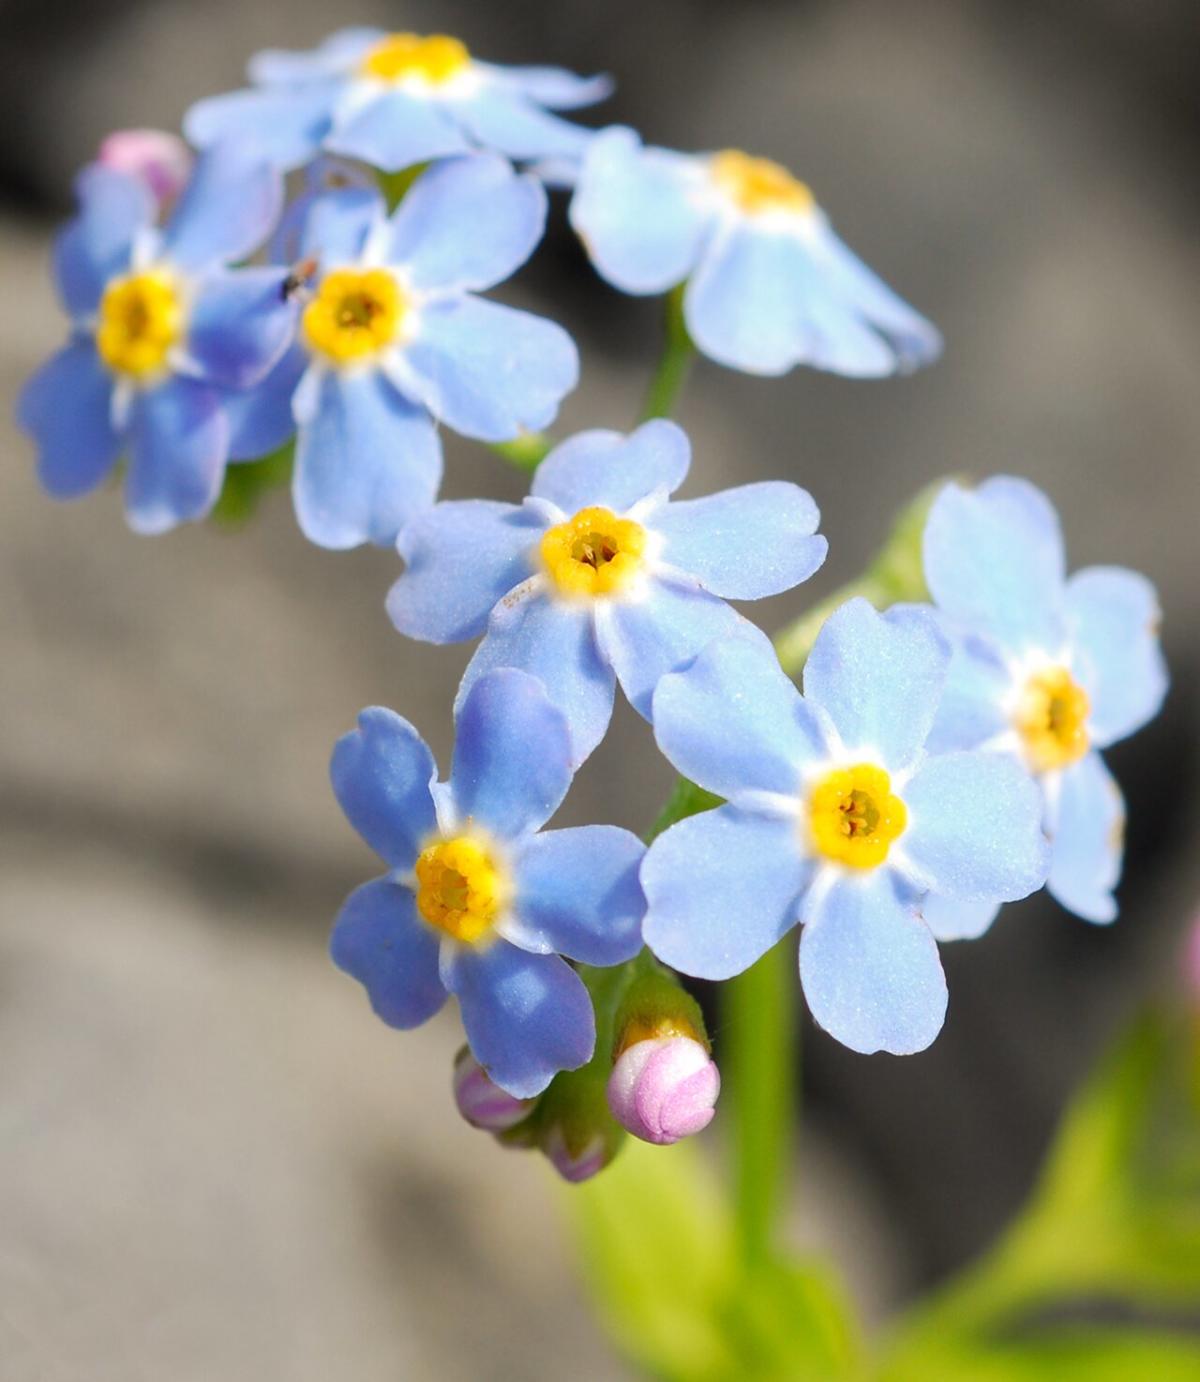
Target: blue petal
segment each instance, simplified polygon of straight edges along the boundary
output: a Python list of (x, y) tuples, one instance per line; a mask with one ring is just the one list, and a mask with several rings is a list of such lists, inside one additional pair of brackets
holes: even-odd
[(536, 104), (553, 109), (576, 109), (591, 105), (604, 99), (611, 94), (614, 86), (612, 78), (605, 74), (583, 77), (565, 69), (549, 66), (505, 66), (477, 63), (476, 67), (487, 74), (490, 81), (519, 90)]
[(899, 866), (923, 889), (965, 901), (1011, 901), (1026, 896), (1044, 883), (1050, 856), (1042, 830), (1042, 799), (1037, 785), (1017, 759), (1004, 753), (962, 752), (928, 758), (902, 793), (909, 814), (907, 827), (897, 846), (909, 867)]
[(571, 728), (575, 767), (584, 761), (603, 738), (611, 718), (614, 692), (614, 674), (599, 656), (590, 609), (573, 602), (552, 600), (537, 592), (537, 584), (531, 580), (498, 605), (489, 620), (488, 631), (464, 673), (455, 705), (461, 706), (474, 682), (494, 667), (517, 667), (541, 679), (553, 703), (564, 713)]
[(234, 389), (246, 389), (262, 381), (281, 358), (295, 334), (297, 309), (283, 297), (284, 270), (272, 268), (248, 268), (221, 272), (205, 277), (191, 309), (187, 345), (188, 358), (208, 381)]
[(443, 465), (439, 440), (426, 411), (401, 396), (379, 372), (370, 369), (354, 373), (326, 372), (318, 383), (316, 415), (299, 429), (293, 490), (298, 521), (304, 534), (319, 545), (334, 549), (350, 548), (369, 541), (381, 545), (393, 545), (400, 529), (434, 502)]
[(76, 318), (91, 316), (96, 310), (108, 280), (128, 269), (136, 232), (153, 224), (155, 213), (154, 196), (141, 180), (98, 165), (89, 165), (75, 181), (80, 212), (56, 238), (54, 249), (54, 270), (61, 298), (69, 315)]
[(309, 202), (298, 234), (297, 259), (314, 255), (326, 268), (359, 261), (367, 236), (385, 219), (386, 207), (383, 197), (376, 188), (346, 187), (328, 190), (316, 195)]
[(137, 396), (132, 412), (130, 430), (131, 454), (125, 489), (125, 507), (130, 526), (139, 533), (159, 534), (181, 522), (199, 519), (208, 513), (219, 495), (228, 454), (229, 428), (218, 389), (176, 376), (160, 386)]
[(548, 201), (543, 187), (531, 175), (518, 175), (503, 157), (482, 154), (435, 164), (417, 180), (393, 214), (388, 261), (404, 265), (408, 280), (419, 289), (484, 290), (510, 277), (530, 256), (543, 235)]
[(330, 771), (333, 789), (345, 815), (367, 844), (396, 870), (411, 870), (428, 837), (435, 832), (437, 824), (431, 786), (437, 772), (432, 755), (413, 725), (385, 707), (370, 707), (359, 714), (357, 729), (344, 735), (334, 747)]
[(1047, 814), (1047, 827), (1051, 837), (1053, 854), (1047, 888), (1060, 904), (1084, 919), (1098, 924), (1114, 921), (1118, 908), (1112, 893), (1121, 875), (1126, 810), (1120, 790), (1097, 752), (1091, 752), (1063, 772)]
[(576, 972), (558, 956), (530, 954), (500, 939), (489, 946), (462, 950), (448, 967), (447, 984), (459, 998), (466, 1035), (472, 1051), (495, 1083), (519, 1099), (539, 1095), (558, 1071), (578, 1068), (591, 1058), (595, 1040), (595, 1022), (590, 997)]
[(707, 647), (688, 668), (661, 678), (653, 697), (653, 724), (659, 749), (683, 775), (722, 797), (732, 797), (742, 791), (766, 791), (796, 796), (805, 764), (826, 752), (818, 723), (789, 678), (783, 672), (768, 640), (755, 630), (754, 635), (724, 639)]
[(684, 431), (668, 419), (656, 419), (643, 424), (627, 436), (608, 430), (594, 430), (577, 434), (555, 447), (536, 470), (530, 493), (548, 500), (569, 514), (591, 505), (604, 505), (620, 514), (656, 490), (674, 491), (687, 475), (690, 463), (690, 445)]
[(657, 576), (648, 578), (644, 590), (631, 597), (597, 605), (597, 636), (602, 656), (610, 663), (629, 701), (644, 718), (651, 719), (651, 698), (661, 678), (697, 656), (708, 644), (719, 638), (741, 635), (766, 639), (752, 624), (723, 601), (699, 588)]
[(935, 753), (977, 748), (1013, 727), (1004, 704), (1012, 689), (1012, 674), (991, 640), (968, 637), (952, 638), (953, 650), (944, 691), (927, 745), (928, 752)]
[(580, 153), (593, 132), (538, 109), (520, 93), (489, 84), (469, 98), (446, 103), (456, 117), (482, 147), (496, 150), (515, 160), (526, 160)]
[(915, 1053), (929, 1046), (943, 1026), (947, 1002), (946, 984), (934, 938), (914, 908), (898, 896), (887, 870), (876, 870), (864, 877), (838, 879), (812, 915), (806, 916), (800, 944), (800, 974), (806, 1000), (815, 1021), (839, 1042), (865, 1055), (882, 1050), (898, 1055)]
[(284, 191), (282, 177), (251, 141), (233, 140), (216, 143), (200, 155), (188, 183), (164, 231), (163, 248), (167, 258), (186, 269), (235, 262), (248, 256), (268, 238), (282, 210)]
[(300, 346), (294, 346), (264, 380), (252, 390), (226, 392), (224, 406), (230, 429), (229, 456), (230, 461), (252, 460), (265, 456), (283, 445), (295, 432), (296, 426), (292, 408), (292, 397), (308, 363), (307, 353)]
[(439, 104), (395, 89), (388, 89), (344, 117), (335, 116), (333, 129), (323, 145), (328, 151), (358, 159), (389, 173), (440, 158), (465, 153), (470, 146)]
[(784, 592), (810, 577), (823, 563), (829, 545), (823, 536), (814, 536), (819, 519), (818, 508), (806, 490), (784, 481), (766, 481), (730, 489), (698, 499), (672, 502), (653, 516), (652, 527), (666, 539), (661, 559), (698, 578), (710, 592), (727, 599), (757, 599)]
[(951, 652), (930, 610), (914, 606), (897, 606), (880, 615), (865, 599), (855, 598), (842, 605), (824, 623), (804, 668), (804, 694), (828, 713), (849, 753), (864, 753), (893, 772), (912, 764), (927, 739), (945, 680)]
[(268, 85), (302, 84), (337, 75), (354, 67), (367, 50), (385, 36), (384, 31), (374, 27), (356, 26), (339, 30), (325, 38), (316, 49), (302, 51), (270, 49), (261, 51), (253, 56), (248, 67), (248, 75), (254, 83)]
[(411, 1029), (424, 1023), (442, 1007), (447, 995), (439, 975), (439, 943), (436, 933), (419, 920), (413, 895), (408, 888), (386, 877), (359, 886), (348, 898), (339, 915), (330, 942), (331, 957), (338, 966), (365, 986), (374, 1012), (385, 1022), (400, 1029)]
[(241, 139), (284, 172), (302, 166), (316, 154), (330, 127), (332, 109), (345, 84), (340, 81), (317, 83), (287, 90), (242, 90), (207, 98), (190, 107), (184, 118), (183, 130), (190, 143), (204, 149), (224, 139)]
[(1016, 654), (1032, 648), (1055, 650), (1062, 642), (1061, 604), (1064, 575), (1064, 553), (1057, 515), (1044, 494), (1025, 480), (1002, 476), (989, 479), (972, 491), (952, 482), (934, 500), (924, 534), (924, 573), (935, 602), (966, 631), (991, 635), (1006, 651)]
[(694, 194), (696, 170), (695, 160), (661, 149), (643, 149), (635, 132), (618, 126), (600, 133), (588, 145), (569, 210), (569, 219), (601, 276), (626, 293), (641, 294), (661, 293), (684, 280), (696, 265), (713, 218)]
[(990, 901), (966, 902), (936, 894), (927, 894), (919, 903), (919, 912), (935, 939), (940, 942), (975, 939), (987, 932), (1001, 909), (1002, 904)]
[(397, 629), (408, 636), (436, 643), (448, 643), (476, 637), (485, 630), (488, 615), (501, 598), (531, 575), (538, 537), (545, 526), (544, 519), (532, 509), (488, 500), (441, 502), (402, 529), (397, 546), (407, 568), (388, 594), (387, 609)]
[(1133, 733), (1157, 714), (1167, 691), (1168, 676), (1157, 633), (1161, 614), (1154, 586), (1141, 574), (1115, 567), (1091, 567), (1075, 573), (1066, 585), (1067, 619), (1079, 671), (1090, 700), (1089, 733), (1097, 747), (1104, 747)]
[(449, 788), (459, 821), (475, 820), (501, 839), (511, 839), (539, 828), (554, 814), (566, 794), (573, 776), (569, 727), (562, 713), (550, 702), (540, 680), (522, 670), (500, 668), (477, 679), (456, 709), (456, 740)]
[(56, 354), (25, 384), (17, 404), (18, 423), (33, 438), (38, 450), (38, 477), (43, 487), (53, 498), (70, 499), (95, 490), (112, 468), (121, 450), (121, 440), (111, 424), (113, 380), (101, 366), (91, 339), (75, 341)]
[(646, 848), (634, 834), (614, 826), (593, 825), (536, 834), (523, 844), (514, 862), (516, 886), (515, 915), (504, 924), (504, 935), (522, 948), (541, 953), (554, 951), (589, 965), (609, 966), (631, 959), (641, 948), (641, 922), (646, 907), (637, 873)]
[(569, 335), (554, 322), (499, 304), (468, 296), (452, 301), (432, 303), (421, 310), (418, 333), (404, 354), (406, 383), (437, 418), (462, 434), (484, 441), (500, 441), (515, 438), (522, 430), (535, 431), (553, 421), (563, 396), (577, 385), (579, 373), (578, 353)]
[(724, 979), (743, 972), (794, 926), (798, 920), (800, 896), (811, 876), (812, 863), (801, 855), (796, 821), (743, 812), (729, 804), (680, 821), (652, 843), (640, 872), (648, 907), (643, 927), (644, 941), (659, 959), (679, 971), (697, 978)]

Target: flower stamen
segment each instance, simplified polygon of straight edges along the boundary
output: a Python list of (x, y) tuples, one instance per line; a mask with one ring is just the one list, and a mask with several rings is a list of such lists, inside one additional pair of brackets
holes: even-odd
[(114, 279), (107, 285), (99, 305), (96, 345), (100, 358), (111, 370), (140, 380), (159, 373), (166, 365), (169, 352), (183, 335), (185, 313), (176, 282), (166, 270), (154, 269)]
[(907, 824), (907, 812), (904, 802), (892, 793), (889, 775), (883, 769), (871, 764), (860, 764), (847, 768), (835, 769), (824, 776), (809, 795), (808, 822), (815, 848), (827, 858), (857, 869), (875, 868), (886, 860), (892, 843), (902, 834)]
[(461, 836), (432, 844), (419, 855), (415, 870), (417, 883), (416, 900), (419, 913), (430, 925), (464, 943), (475, 944), (489, 933), (507, 898), (508, 886), (503, 872), (485, 846), (470, 836)]
[(1045, 772), (1067, 766), (1082, 757), (1090, 747), (1087, 726), (1090, 704), (1087, 694), (1064, 667), (1051, 667), (1031, 675), (1024, 688), (1014, 720), (1021, 736), (1027, 759), (1035, 772)]
[(813, 209), (815, 200), (810, 189), (781, 165), (768, 159), (753, 157), (737, 150), (726, 150), (713, 155), (710, 164), (711, 176), (719, 188), (744, 212), (752, 215), (773, 212), (805, 213)]
[(382, 39), (367, 52), (360, 65), (360, 73), (364, 76), (391, 83), (416, 82), (432, 85), (442, 85), (457, 76), (469, 66), (470, 54), (465, 45), (456, 38), (442, 34), (424, 36), (403, 32), (389, 35)]
[(612, 594), (625, 586), (642, 571), (646, 542), (646, 532), (637, 522), (619, 517), (607, 508), (597, 506), (582, 509), (570, 519), (547, 530), (540, 544), (541, 560), (560, 593), (569, 596), (595, 597)]
[(341, 269), (330, 272), (321, 283), (314, 298), (304, 310), (302, 321), (304, 336), (310, 348), (337, 365), (361, 361), (378, 354), (394, 342), (401, 332), (409, 307), (407, 299), (394, 274), (385, 269)]

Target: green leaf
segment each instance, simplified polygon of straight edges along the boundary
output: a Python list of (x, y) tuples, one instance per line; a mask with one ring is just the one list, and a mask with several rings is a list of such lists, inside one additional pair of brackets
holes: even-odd
[(227, 467), (222, 491), (211, 513), (214, 522), (224, 527), (238, 527), (247, 522), (256, 511), (264, 495), (289, 483), (292, 471), (294, 443), (290, 441), (282, 447), (259, 460), (234, 463)]

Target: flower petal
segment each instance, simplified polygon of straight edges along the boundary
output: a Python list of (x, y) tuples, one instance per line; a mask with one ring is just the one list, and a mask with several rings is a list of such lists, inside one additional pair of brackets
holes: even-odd
[(627, 435), (600, 429), (579, 433), (555, 447), (536, 470), (530, 492), (536, 497), (548, 500), (569, 514), (591, 505), (604, 505), (620, 514), (658, 489), (673, 492), (687, 475), (690, 463), (690, 443), (682, 429), (669, 420), (656, 419), (643, 424)]
[(806, 1000), (815, 1021), (839, 1042), (865, 1055), (882, 1050), (898, 1055), (915, 1053), (929, 1046), (943, 1026), (947, 1002), (946, 984), (934, 938), (914, 908), (898, 896), (887, 870), (879, 869), (861, 878), (844, 877), (835, 883), (814, 914), (806, 917), (800, 945), (800, 974)]
[(302, 84), (343, 73), (354, 66), (370, 47), (386, 35), (381, 29), (363, 26), (352, 26), (337, 31), (327, 37), (314, 49), (301, 51), (272, 49), (260, 51), (252, 57), (248, 69), (249, 78), (257, 84), (272, 85)]
[(953, 649), (945, 687), (927, 746), (931, 753), (977, 748), (1013, 728), (1005, 703), (1012, 691), (1012, 674), (991, 639), (960, 637), (952, 637)]
[(360, 260), (367, 236), (386, 219), (386, 205), (377, 188), (340, 187), (319, 193), (311, 197), (299, 228), (297, 258), (316, 257), (323, 266), (332, 267)]
[(80, 212), (56, 238), (54, 248), (54, 269), (59, 291), (68, 314), (75, 318), (87, 317), (95, 312), (108, 280), (128, 269), (135, 234), (154, 223), (155, 211), (153, 194), (142, 180), (93, 163), (83, 170), (75, 182)]
[(206, 380), (232, 389), (246, 389), (260, 382), (278, 362), (293, 339), (296, 323), (296, 307), (284, 298), (284, 269), (259, 267), (225, 271), (206, 276), (190, 312), (187, 354)]
[(376, 1015), (393, 1027), (408, 1029), (421, 1025), (441, 1008), (448, 994), (439, 976), (439, 941), (434, 931), (419, 920), (412, 891), (390, 878), (380, 878), (359, 887), (351, 894), (338, 916), (330, 943), (331, 955), (336, 965), (364, 985)]
[(612, 93), (614, 85), (611, 77), (606, 74), (583, 77), (565, 69), (549, 66), (503, 66), (476, 62), (476, 69), (486, 74), (489, 81), (508, 88), (518, 90), (538, 105), (553, 109), (576, 109), (599, 102)]
[(164, 231), (163, 252), (172, 262), (187, 269), (230, 263), (247, 257), (268, 238), (282, 211), (284, 193), (282, 176), (252, 141), (237, 139), (216, 143), (202, 153)]
[(1098, 753), (1091, 752), (1062, 772), (1056, 795), (1046, 814), (1053, 852), (1047, 888), (1060, 904), (1084, 919), (1096, 923), (1109, 923), (1117, 917), (1118, 907), (1112, 892), (1120, 878), (1123, 856), (1125, 809), (1121, 792)]
[(940, 942), (976, 939), (988, 931), (1002, 907), (1001, 903), (990, 901), (967, 902), (937, 894), (928, 894), (921, 900), (918, 910), (935, 939)]
[(229, 457), (231, 461), (251, 460), (263, 457), (282, 446), (295, 432), (296, 426), (292, 408), (292, 396), (308, 365), (307, 353), (300, 347), (294, 345), (260, 384), (249, 390), (227, 392), (224, 405), (230, 428)]
[(199, 519), (207, 514), (219, 496), (228, 454), (229, 426), (217, 389), (177, 376), (154, 389), (137, 395), (131, 418), (131, 454), (125, 489), (125, 505), (129, 524), (135, 531), (149, 535), (164, 532), (181, 522)]
[(241, 90), (210, 97), (193, 104), (184, 117), (183, 129), (188, 141), (201, 150), (227, 138), (252, 141), (254, 148), (283, 172), (298, 168), (315, 156), (330, 127), (333, 107), (344, 86), (342, 81), (318, 82), (286, 90)]
[(485, 84), (471, 97), (448, 103), (455, 116), (481, 146), (495, 150), (515, 160), (525, 160), (579, 154), (593, 132), (541, 110), (519, 92), (492, 84)]
[(72, 342), (43, 365), (25, 385), (18, 400), (17, 415), (20, 426), (33, 438), (38, 450), (38, 479), (52, 498), (69, 499), (91, 492), (100, 484), (116, 462), (123, 443), (111, 423), (112, 378), (101, 366), (91, 339)]
[(323, 144), (328, 151), (361, 160), (388, 173), (397, 172), (414, 165), (467, 152), (470, 146), (439, 104), (391, 88), (342, 116), (335, 113), (333, 128)]

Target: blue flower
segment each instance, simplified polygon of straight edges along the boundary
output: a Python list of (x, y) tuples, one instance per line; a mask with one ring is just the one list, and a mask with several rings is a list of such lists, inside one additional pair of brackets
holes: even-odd
[(523, 506), (479, 500), (441, 503), (403, 530), (398, 546), (408, 568), (389, 594), (388, 609), (399, 631), (439, 644), (486, 635), (463, 676), (460, 700), (484, 673), (499, 666), (516, 666), (538, 675), (570, 723), (579, 763), (601, 742), (611, 716), (616, 680), (640, 714), (649, 719), (652, 693), (660, 677), (724, 634), (762, 635), (724, 602), (776, 595), (808, 578), (824, 560), (827, 542), (815, 533), (819, 513), (809, 493), (782, 480), (751, 484), (690, 501), (667, 502), (689, 469), (690, 449), (685, 433), (671, 422), (649, 421), (627, 437), (608, 431), (583, 432), (558, 446), (539, 467)]
[(156, 227), (156, 200), (142, 180), (94, 164), (78, 180), (79, 214), (55, 243), (55, 267), (60, 295), (72, 320), (71, 341), (28, 382), (18, 404), (18, 420), (38, 445), (40, 482), (54, 498), (79, 497), (100, 485), (126, 450), (130, 454), (124, 497), (129, 523), (138, 532), (157, 533), (206, 514), (219, 495), (226, 462), (262, 454), (239, 424), (240, 392), (263, 377), (286, 350), (294, 328), (294, 310), (282, 297), (283, 270), (272, 268), (226, 269), (252, 252), (273, 230), (283, 195), (279, 173), (228, 143), (203, 155), (164, 229)]
[(734, 151), (692, 156), (642, 145), (634, 131), (616, 126), (597, 135), (586, 150), (569, 216), (599, 273), (620, 290), (634, 294), (659, 294), (687, 280), (682, 307), (688, 330), (698, 349), (719, 363), (754, 374), (779, 376), (800, 363), (850, 376), (882, 376), (928, 364), (941, 352), (940, 333), (892, 292), (838, 238), (807, 188), (779, 165)]
[(299, 525), (312, 542), (330, 548), (393, 543), (400, 528), (434, 501), (443, 466), (437, 422), (480, 441), (503, 441), (548, 424), (578, 377), (578, 355), (570, 336), (556, 324), (474, 295), (508, 277), (528, 258), (545, 228), (546, 193), (531, 175), (518, 175), (503, 157), (481, 154), (440, 162), (420, 176), (390, 219), (378, 191), (352, 186), (312, 198), (302, 227), (291, 233), (303, 259), (316, 266), (296, 345), (252, 400), (257, 439), (277, 446), (293, 427), (298, 429), (293, 490)]
[(956, 645), (946, 696), (933, 734), (946, 747), (984, 747), (1014, 755), (1037, 777), (1045, 802), (1045, 827), (1054, 847), (1047, 888), (1063, 906), (1091, 922), (1110, 922), (1118, 912), (1112, 891), (1121, 873), (1124, 815), (1123, 800), (1098, 751), (1132, 734), (1158, 712), (1169, 682), (1158, 639), (1159, 607), (1153, 586), (1139, 574), (1116, 567), (1090, 567), (1066, 578), (1063, 542), (1056, 512), (1044, 494), (1025, 480), (996, 476), (972, 491), (952, 483), (943, 490), (932, 507), (923, 541), (927, 582)]
[(664, 677), (654, 696), (653, 721), (659, 748), (683, 774), (726, 799), (728, 804), (681, 821), (653, 842), (641, 870), (646, 899), (645, 941), (660, 959), (689, 975), (720, 980), (743, 971), (801, 921), (800, 975), (808, 1005), (819, 1025), (857, 1052), (914, 1053), (930, 1044), (943, 1023), (947, 994), (936, 943), (959, 906), (971, 912), (1026, 895), (1044, 882), (1047, 857), (1037, 790), (1019, 765), (1000, 755), (970, 752), (928, 755), (926, 748), (951, 654), (928, 608), (899, 605), (881, 616), (862, 599), (853, 599), (826, 620), (805, 667), (803, 698), (762, 643), (731, 639), (712, 645), (688, 668)]
[(383, 708), (368, 709), (335, 749), (331, 769), (334, 788), (348, 819), (390, 867), (388, 873), (351, 893), (336, 923), (330, 947), (335, 963), (362, 982), (379, 1017), (399, 1029), (416, 1027), (438, 1012), (450, 992), (457, 996), (471, 1050), (496, 1084), (520, 1099), (539, 1093), (558, 1070), (577, 1068), (591, 1058), (595, 1035), (592, 1006), (582, 981), (561, 955), (592, 965), (620, 964), (638, 952), (644, 903), (636, 873), (645, 849), (633, 834), (609, 825), (540, 831), (566, 794), (572, 775), (567, 726), (534, 677), (509, 669), (481, 679), (458, 711), (456, 744), (449, 782), (439, 784), (431, 752), (408, 721)]
[(459, 40), (443, 35), (388, 34), (375, 28), (339, 30), (313, 52), (262, 52), (253, 59), (248, 72), (255, 87), (203, 100), (188, 111), (183, 128), (191, 141), (201, 148), (229, 134), (254, 137), (281, 168), (299, 167), (321, 150), (361, 160), (389, 172), (482, 148), (519, 160), (574, 158), (592, 133), (548, 112), (588, 106), (608, 94), (612, 86), (606, 77), (581, 78), (554, 67), (502, 67), (474, 59)]

